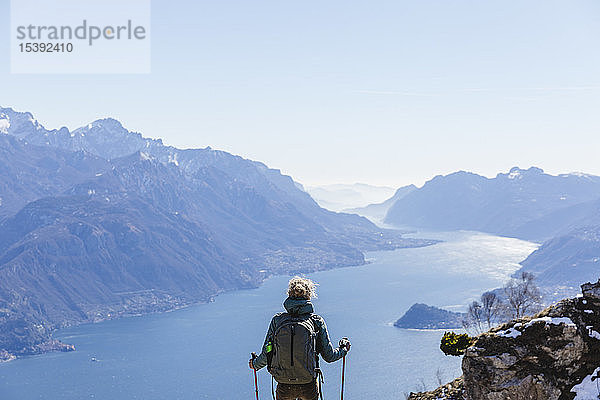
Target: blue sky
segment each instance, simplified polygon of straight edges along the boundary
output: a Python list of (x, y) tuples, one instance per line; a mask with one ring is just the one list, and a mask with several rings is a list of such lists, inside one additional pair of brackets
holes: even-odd
[(0, 14), (3, 38), (0, 43), (0, 105), (32, 112), (46, 127), (76, 127), (109, 115), (122, 121), (126, 127), (182, 148), (209, 146), (262, 161), (308, 185), (343, 182), (363, 182), (396, 186), (414, 182), (419, 184), (437, 174), (463, 169), (491, 176), (515, 166), (537, 165), (552, 173), (578, 171), (600, 174), (598, 155), (600, 147), (600, 7), (599, 1), (481, 1), (444, 0), (380, 1), (188, 1), (152, 1), (152, 74), (143, 75), (10, 75), (9, 70), (9, 0), (0, 0)]

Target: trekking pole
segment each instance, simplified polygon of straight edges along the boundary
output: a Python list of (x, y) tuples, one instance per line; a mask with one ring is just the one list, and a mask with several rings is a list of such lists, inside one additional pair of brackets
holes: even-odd
[(253, 363), (253, 368), (254, 376), (255, 388), (256, 400), (259, 400), (259, 394), (257, 376), (257, 372), (255, 368), (254, 367), (254, 362), (257, 357), (256, 353), (252, 352), (251, 354), (251, 358)]
[[(343, 400), (344, 396), (344, 389), (345, 375), (346, 355), (344, 355), (343, 358), (342, 366), (341, 383), (341, 400)], [(341, 341), (340, 339), (340, 344), (342, 344), (345, 340), (348, 344), (347, 345), (347, 350), (349, 350), (349, 345), (348, 338), (343, 337)]]
[(342, 367), (341, 386), (341, 400), (343, 400), (344, 396), (344, 383), (345, 371), (346, 357), (344, 354), (343, 359)]

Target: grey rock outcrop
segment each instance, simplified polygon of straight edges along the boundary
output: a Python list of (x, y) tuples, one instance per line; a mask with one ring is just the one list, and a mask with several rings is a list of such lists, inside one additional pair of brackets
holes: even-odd
[[(591, 381), (591, 377), (600, 365), (600, 282), (582, 285), (583, 296), (575, 298), (563, 300), (532, 317), (515, 320), (497, 327), (479, 336), (473, 346), (467, 349), (462, 364), (463, 376), (450, 384), (441, 387), (432, 392), (413, 394), (408, 399), (415, 400), (447, 399), (484, 400), (572, 400), (577, 397), (573, 387), (580, 386), (585, 381)], [(591, 400), (595, 398), (578, 395), (577, 399)]]
[(408, 400), (461, 400), (465, 399), (464, 382), (462, 376), (434, 390), (429, 392), (417, 393), (411, 393)]
[(585, 298), (590, 299), (594, 301), (600, 301), (600, 279), (595, 283), (586, 283), (581, 286), (584, 299)]

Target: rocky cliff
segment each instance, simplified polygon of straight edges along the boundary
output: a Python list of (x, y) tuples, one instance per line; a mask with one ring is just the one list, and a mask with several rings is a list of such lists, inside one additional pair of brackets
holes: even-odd
[(596, 400), (599, 394), (596, 385), (596, 378), (600, 370), (600, 280), (596, 283), (582, 285), (582, 296), (561, 301), (532, 317), (512, 321), (495, 328), (479, 336), (472, 347), (467, 349), (462, 362), (463, 376), (452, 382), (433, 391), (424, 393), (411, 393), (409, 400), (453, 399), (458, 400), (516, 400), (520, 399), (541, 400)]

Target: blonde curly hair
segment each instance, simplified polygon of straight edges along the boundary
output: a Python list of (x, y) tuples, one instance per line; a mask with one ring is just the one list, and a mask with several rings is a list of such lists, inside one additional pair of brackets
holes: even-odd
[(296, 276), (289, 280), (287, 295), (292, 298), (297, 298), (309, 300), (317, 297), (316, 288), (317, 284), (309, 279), (298, 276)]

